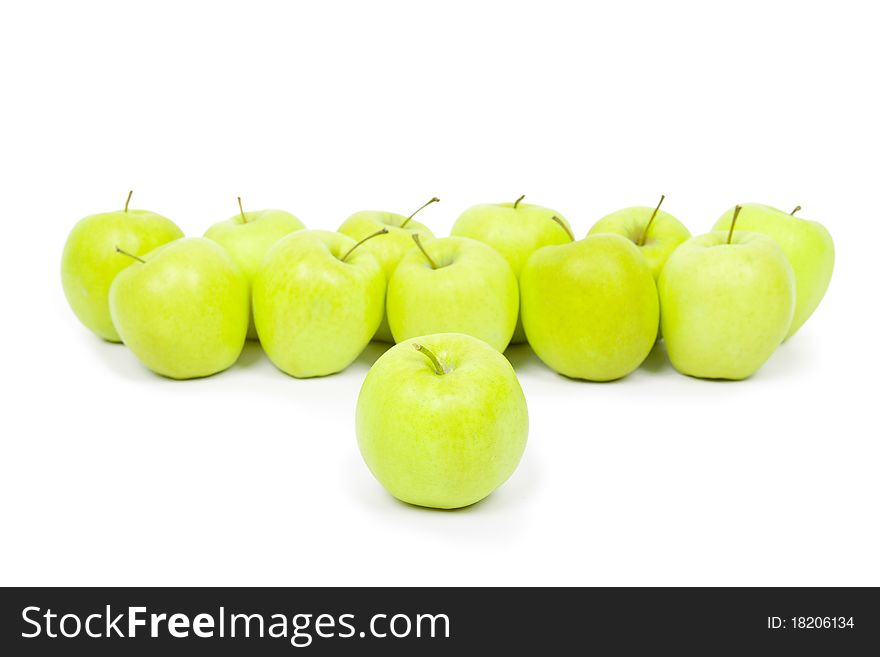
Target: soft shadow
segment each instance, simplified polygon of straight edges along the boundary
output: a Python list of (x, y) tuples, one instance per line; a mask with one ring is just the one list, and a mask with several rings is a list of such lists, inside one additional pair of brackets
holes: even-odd
[(88, 343), (93, 353), (114, 373), (124, 378), (134, 380), (144, 380), (145, 373), (153, 375), (140, 362), (134, 354), (121, 343), (115, 343), (89, 336)]
[(505, 350), (504, 355), (515, 369), (518, 370), (537, 358), (528, 343), (522, 343), (520, 344), (511, 345)]
[(648, 372), (655, 373), (661, 372), (669, 369), (669, 364), (666, 352), (665, 343), (662, 339), (658, 339), (654, 346), (640, 367)]
[(386, 352), (395, 345), (383, 342), (371, 341), (358, 357), (355, 362), (364, 364), (370, 367)]
[(247, 368), (252, 366), (261, 361), (263, 357), (263, 350), (258, 340), (246, 340), (242, 351), (235, 365), (236, 368)]

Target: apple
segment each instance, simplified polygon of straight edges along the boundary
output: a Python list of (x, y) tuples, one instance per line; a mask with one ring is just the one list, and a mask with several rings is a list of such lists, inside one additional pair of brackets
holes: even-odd
[(391, 331), (396, 342), (427, 334), (452, 332), (467, 334), (481, 339), (499, 351), (503, 351), (510, 341), (517, 319), (519, 300), (516, 278), (506, 260), (496, 250), (481, 242), (463, 237), (438, 238), (423, 245), (418, 234), (412, 238), (418, 248), (404, 255), (387, 286), (387, 314)]
[[(801, 209), (798, 205), (790, 214), (762, 204), (743, 204), (738, 220), (738, 230), (758, 232), (770, 236), (780, 245), (793, 269), (796, 283), (796, 300), (794, 314), (786, 338), (793, 336), (818, 307), (829, 285), (834, 265), (834, 245), (829, 231), (820, 223), (795, 217), (795, 213)], [(714, 230), (729, 230), (734, 210), (729, 210), (715, 223)]]
[[(381, 264), (386, 280), (390, 280), (397, 266), (404, 255), (413, 248), (412, 235), (417, 234), (423, 239), (435, 237), (430, 229), (413, 219), (416, 214), (432, 203), (439, 202), (438, 198), (434, 197), (408, 216), (382, 211), (361, 211), (352, 215), (339, 227), (338, 231), (356, 240), (360, 240), (384, 228), (388, 230), (388, 235), (380, 240), (373, 240), (364, 244), (363, 249), (373, 254)], [(382, 321), (373, 339), (384, 342), (394, 342), (387, 319), (387, 315), (383, 314)]]
[(63, 290), (71, 308), (81, 323), (101, 338), (113, 342), (120, 342), (120, 336), (112, 322), (109, 306), (109, 289), (116, 275), (131, 264), (133, 260), (117, 252), (117, 246), (134, 254), (144, 254), (161, 245), (183, 237), (183, 232), (170, 220), (156, 213), (144, 210), (128, 209), (132, 193), (130, 191), (123, 210), (90, 215), (79, 221), (72, 230), (64, 246), (61, 269)]
[(674, 216), (659, 209), (666, 196), (661, 196), (660, 201), (655, 208), (639, 206), (622, 209), (608, 215), (597, 221), (589, 231), (589, 235), (604, 233), (611, 233), (624, 236), (638, 246), (645, 258), (656, 281), (666, 261), (673, 251), (682, 243), (691, 237), (689, 230)]
[(734, 230), (740, 210), (737, 206), (728, 231), (717, 231), (695, 237), (681, 245), (668, 260), (659, 279), (662, 329), (670, 361), (677, 370), (688, 375), (703, 378), (739, 380), (749, 377), (761, 367), (784, 339), (792, 321), (795, 305), (795, 275), (781, 248), (772, 238), (760, 233)]
[[(488, 244), (504, 256), (518, 281), (524, 266), (530, 255), (543, 246), (562, 244), (575, 240), (567, 221), (555, 210), (522, 202), (522, 196), (513, 203), (481, 204), (465, 210), (456, 221), (451, 231), (452, 235), (472, 238)], [(521, 343), (526, 340), (521, 321), (518, 317), (511, 343)]]
[(572, 243), (539, 249), (528, 260), (521, 277), (521, 316), (528, 341), (539, 358), (552, 369), (568, 377), (598, 381), (607, 381), (621, 378), (637, 368), (649, 354), (656, 340), (659, 321), (659, 305), (656, 285), (647, 262), (637, 246), (630, 240), (616, 234), (596, 234)]
[(372, 254), (359, 247), (367, 241), (388, 234), (384, 228), (358, 242), (340, 233), (320, 230), (305, 230), (292, 233), (278, 241), (270, 250), (256, 274), (252, 289), (254, 322), (263, 348), (272, 362), (282, 371), (297, 378), (329, 375), (343, 370), (363, 351), (378, 327), (384, 311), (385, 281), (380, 264)]
[(246, 336), (249, 310), (247, 281), (238, 266), (219, 244), (204, 238), (189, 238), (175, 241), (157, 248), (141, 257), (119, 249), (120, 255), (133, 261), (132, 265), (118, 274), (110, 288), (109, 302), (112, 319), (123, 341), (148, 368), (161, 375), (176, 379), (188, 379), (207, 376), (226, 369), (235, 363), (242, 350)]
[(525, 398), (512, 366), (495, 348), (471, 336), (454, 333), (441, 333), (404, 341), (391, 348), (376, 361), (366, 376), (357, 401), (356, 414), (356, 434), (361, 453), (372, 474), (393, 496), (409, 504), (444, 509), (464, 507), (480, 501), (508, 479), (517, 467), (526, 446), (528, 431), (528, 412)]
[[(302, 222), (290, 212), (274, 209), (244, 212), (239, 196), (238, 201), (240, 212), (227, 220), (213, 224), (205, 233), (204, 237), (211, 239), (224, 247), (243, 272), (250, 288), (255, 274), (267, 252), (279, 239), (292, 232), (306, 228)], [(257, 336), (251, 315), (250, 319), (247, 338), (256, 340)]]

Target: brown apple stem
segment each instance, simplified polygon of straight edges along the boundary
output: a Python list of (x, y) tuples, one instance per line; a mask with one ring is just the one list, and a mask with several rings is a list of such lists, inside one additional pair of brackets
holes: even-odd
[(242, 219), (242, 223), (247, 223), (247, 219), (245, 213), (244, 214), (242, 203), (240, 195), (237, 199)]
[(555, 222), (563, 229), (569, 237), (570, 237), (571, 241), (575, 241), (575, 237), (569, 226), (559, 217), (554, 215), (550, 219)]
[(133, 194), (133, 190), (130, 190), (127, 197), (124, 207), (124, 212), (128, 212), (130, 200)]
[(428, 261), (432, 269), (436, 269), (438, 268), (435, 261), (429, 255), (421, 242), (420, 237), (418, 233), (413, 233), (412, 237), (415, 243), (425, 257)]
[(522, 195), (514, 202), (513, 207), (515, 209), (517, 208), (520, 202), (524, 199), (525, 195)]
[(428, 349), (422, 345), (417, 343), (413, 343), (414, 349), (424, 354), (432, 363), (436, 374), (443, 375), (447, 373), (435, 355)]
[(406, 226), (413, 217), (430, 204), (441, 201), (436, 197), (432, 197), (429, 201), (424, 204), (407, 217), (400, 227), (402, 228)]
[(138, 256), (126, 251), (122, 249), (117, 245), (115, 248), (116, 252), (122, 254), (140, 262), (145, 264), (146, 261), (142, 258)]
[(798, 205), (789, 213), (793, 216), (796, 213), (802, 209), (800, 205)]
[(731, 243), (734, 230), (737, 219), (742, 209), (741, 205), (734, 206), (735, 207), (729, 231), (727, 238), (727, 244)]
[(387, 234), (388, 230), (384, 228), (371, 234), (362, 239), (350, 248), (346, 254), (340, 259), (345, 262), (352, 252), (356, 250), (360, 246), (367, 241), (373, 238), (383, 234)]
[(650, 218), (642, 232), (639, 239), (637, 243), (638, 246), (643, 246), (646, 241), (648, 233), (659, 211), (661, 205), (665, 198), (665, 195), (661, 195), (661, 198), (654, 210)]

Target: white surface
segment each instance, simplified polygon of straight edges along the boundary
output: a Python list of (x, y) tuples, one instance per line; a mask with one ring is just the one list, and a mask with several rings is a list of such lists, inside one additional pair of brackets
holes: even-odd
[[(0, 9), (3, 223), (3, 401), (0, 470), (0, 584), (880, 584), (877, 304), (878, 46), (870, 3), (839, 2), (824, 9), (798, 2), (683, 3), (608, 3), (592, 10), (547, 1), (538, 3), (318, 3), (295, 10), (291, 3), (20, 3)], [(280, 374), (252, 344), (232, 370), (204, 381), (173, 382), (149, 374), (125, 348), (100, 342), (79, 325), (65, 304), (59, 280), (59, 258), (68, 231), (80, 216), (121, 206), (130, 187), (134, 205), (165, 213), (192, 236), (235, 213), (238, 194), (247, 208), (286, 207), (312, 227), (334, 229), (353, 211), (372, 208), (408, 212), (435, 194), (443, 200), (419, 217), (442, 236), (462, 209), (475, 202), (526, 199), (564, 212), (580, 237), (605, 212), (667, 196), (665, 207), (699, 234), (735, 202), (755, 200), (792, 208), (827, 224), (837, 243), (837, 268), (826, 300), (805, 327), (751, 381), (714, 384), (677, 375), (659, 351), (635, 374), (614, 384), (576, 383), (553, 374), (524, 346), (511, 351), (532, 414), (529, 445), (518, 473), (484, 503), (459, 512), (433, 512), (396, 504), (371, 477), (357, 451), (352, 416), (361, 380), (381, 349), (374, 345), (344, 374), (301, 382)]]

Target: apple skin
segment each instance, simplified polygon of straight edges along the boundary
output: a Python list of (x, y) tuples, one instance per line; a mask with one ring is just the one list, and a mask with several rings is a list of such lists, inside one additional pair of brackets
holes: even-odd
[(675, 368), (683, 374), (702, 378), (739, 380), (749, 377), (763, 365), (784, 339), (791, 323), (795, 305), (795, 284), (794, 273), (779, 245), (767, 235), (739, 230), (739, 220), (731, 242), (727, 244), (727, 232), (719, 231), (697, 236), (681, 245), (668, 260), (659, 279), (662, 330), (669, 358)]
[[(240, 213), (225, 221), (219, 222), (209, 227), (203, 236), (223, 246), (243, 272), (250, 288), (257, 270), (271, 247), (281, 238), (292, 232), (304, 229), (304, 225), (294, 214), (281, 210), (270, 209), (244, 212), (244, 218)], [(251, 312), (247, 337), (251, 339), (258, 339)]]
[[(525, 398), (513, 368), (504, 356), (488, 344), (464, 334), (446, 333), (419, 337), (399, 343), (380, 357), (367, 374), (358, 398), (356, 412), (356, 432), (361, 454), (376, 479), (395, 497), (410, 504), (445, 509), (464, 507), (480, 501), (508, 479), (517, 467), (525, 448), (528, 434), (528, 412)], [(448, 372), (439, 376), (428, 358), (412, 346), (418, 342), (432, 351)]]
[[(384, 311), (385, 280), (380, 264), (372, 254), (359, 247), (343, 262), (343, 257), (357, 242), (341, 233), (319, 230), (305, 230), (292, 233), (278, 241), (270, 250), (253, 281), (253, 309), (255, 325), (263, 348), (272, 362), (282, 371), (297, 378), (323, 376), (342, 371), (363, 351), (378, 327)], [(380, 235), (370, 241), (388, 236)]]
[(640, 206), (622, 209), (608, 215), (597, 221), (589, 231), (589, 235), (604, 233), (618, 234), (630, 240), (639, 248), (646, 260), (656, 282), (667, 259), (676, 248), (691, 237), (689, 230), (677, 219), (669, 213), (659, 210), (651, 225), (643, 245), (638, 244), (644, 230), (654, 212), (654, 208)]
[(430, 240), (424, 246), (439, 268), (433, 269), (421, 251), (416, 247), (404, 256), (387, 286), (387, 309), (389, 324), (396, 342), (400, 342), (419, 335), (450, 332), (463, 333), (479, 338), (499, 351), (504, 351), (510, 341), (517, 320), (519, 297), (516, 279), (506, 260), (495, 250), (482, 242), (462, 237), (448, 237)]
[[(544, 246), (569, 243), (571, 239), (564, 229), (551, 218), (556, 216), (570, 228), (569, 224), (561, 214), (550, 208), (519, 202), (514, 208), (514, 203), (480, 204), (467, 209), (458, 217), (451, 231), (452, 235), (472, 238), (488, 244), (504, 256), (519, 281), (523, 267), (532, 253)], [(526, 337), (519, 317), (510, 343), (515, 344), (526, 342)]]
[[(783, 250), (794, 272), (796, 284), (796, 301), (794, 315), (785, 339), (792, 337), (815, 311), (825, 294), (831, 279), (835, 256), (833, 240), (827, 229), (818, 222), (806, 220), (769, 206), (758, 204), (743, 204), (736, 225), (736, 231), (751, 231), (765, 234), (774, 239)], [(725, 231), (729, 229), (733, 212), (731, 208), (716, 223), (712, 230)]]
[(633, 242), (615, 234), (597, 234), (566, 245), (544, 247), (533, 254), (523, 270), (521, 281), (521, 315), (528, 341), (540, 359), (551, 368), (567, 377), (599, 381), (607, 381), (621, 378), (636, 369), (648, 355), (656, 340), (659, 323), (659, 305), (656, 285), (647, 262)]
[[(408, 251), (415, 248), (412, 235), (417, 233), (425, 243), (434, 236), (428, 227), (412, 219), (401, 227), (408, 217), (394, 213), (379, 211), (361, 211), (350, 216), (339, 228), (339, 232), (359, 241), (384, 228), (388, 230), (388, 234), (380, 239), (373, 239), (363, 244), (361, 248), (374, 255), (381, 264), (386, 280), (390, 280), (400, 261)], [(394, 339), (385, 313), (373, 339), (382, 342), (393, 343)]]
[(112, 317), (123, 341), (147, 368), (161, 375), (176, 379), (188, 379), (208, 376), (226, 369), (236, 362), (244, 346), (248, 320), (248, 287), (244, 274), (221, 246), (206, 238), (186, 238), (163, 245), (143, 256), (145, 263), (136, 262), (118, 274), (110, 289), (110, 308)]
[(61, 269), (62, 286), (69, 305), (81, 323), (101, 338), (113, 342), (120, 342), (121, 338), (111, 319), (109, 304), (109, 290), (116, 275), (136, 261), (116, 251), (116, 246), (134, 255), (143, 255), (159, 246), (183, 237), (183, 232), (170, 220), (156, 213), (144, 210), (129, 209), (91, 215), (80, 220), (73, 228), (64, 246)]

